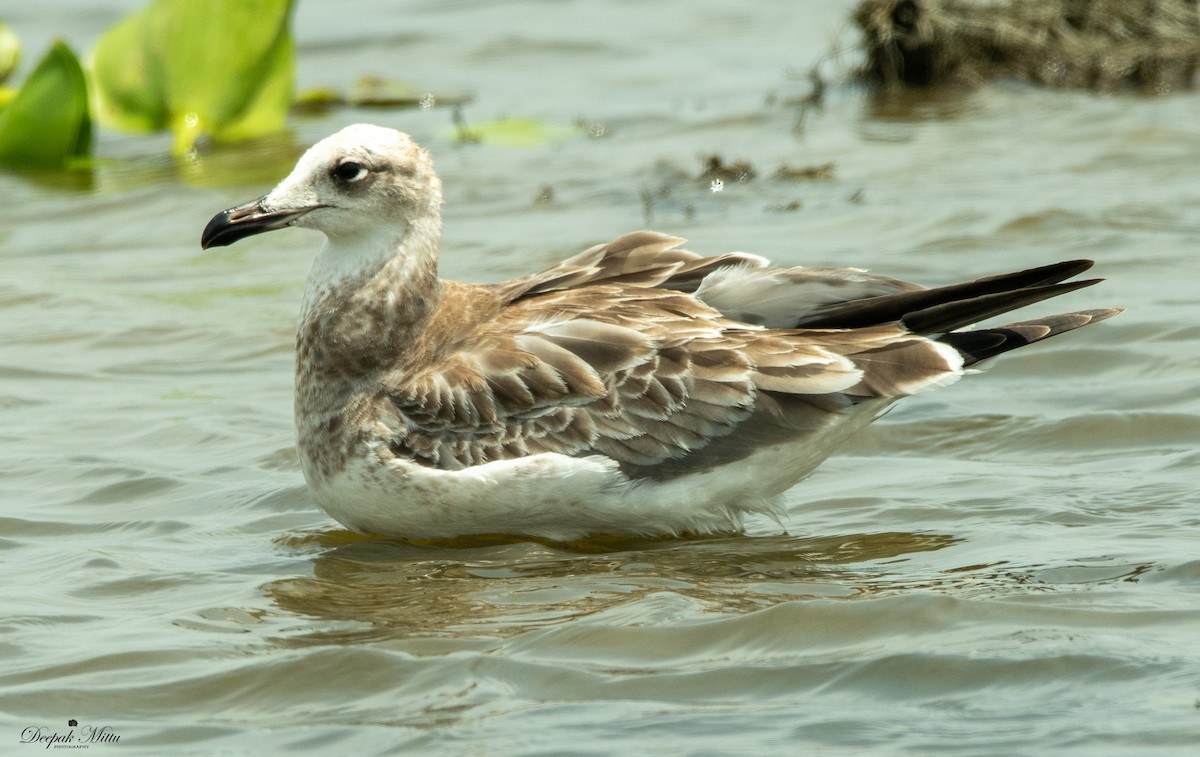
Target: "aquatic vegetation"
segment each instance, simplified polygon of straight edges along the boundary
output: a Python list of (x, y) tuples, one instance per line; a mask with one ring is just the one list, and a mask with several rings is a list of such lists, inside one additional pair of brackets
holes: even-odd
[[(283, 130), (291, 103), (294, 75), (295, 46), (289, 29), (294, 0), (213, 0), (201, 4), (185, 0), (153, 0), (147, 7), (123, 20), (104, 35), (91, 55), (88, 77), (72, 50), (59, 40), (17, 91), (0, 88), (0, 165), (67, 168), (90, 156), (93, 119), (113, 129), (138, 132), (173, 131), (175, 155), (188, 153), (202, 136), (224, 143), (249, 139)], [(6, 79), (19, 60), (20, 44), (10, 29), (0, 24), (0, 83)]]
[(295, 63), (295, 45), (289, 28), (293, 0), (213, 0), (201, 4), (186, 0), (155, 0), (108, 31), (98, 44), (90, 60), (94, 86), (93, 103), (97, 119), (105, 126), (128, 131), (160, 131), (169, 128), (174, 134), (174, 153), (189, 152), (203, 135), (218, 141), (238, 141), (282, 130), (291, 102)]
[(452, 93), (435, 93), (419, 88), (410, 82), (375, 76), (363, 76), (345, 93), (333, 87), (317, 87), (297, 93), (292, 110), (311, 114), (322, 113), (337, 107), (381, 108), (385, 109), (418, 107), (426, 109), (436, 106), (462, 106), (471, 99), (469, 95)]
[(41, 167), (68, 168), (72, 162), (88, 157), (92, 139), (92, 124), (88, 109), (87, 83), (78, 59), (67, 45), (60, 40), (54, 43), (26, 80), (23, 86), (9, 104), (0, 111), (0, 165), (15, 167)]
[(456, 124), (455, 139), (460, 142), (469, 143), (483, 143), (506, 147), (530, 147), (543, 145), (582, 135), (584, 131), (581, 127), (574, 125), (561, 125), (547, 124), (532, 118), (507, 118), (494, 121), (468, 125), (461, 122)]
[(0, 109), (2, 109), (15, 98), (16, 90), (5, 85), (20, 64), (21, 48), (19, 39), (9, 27), (0, 22)]
[(13, 31), (5, 23), (0, 22), (0, 84), (4, 84), (8, 80), (19, 65), (21, 54), (21, 47), (19, 39)]
[[(178, 156), (192, 154), (200, 140), (227, 143), (248, 141), (283, 131), (294, 100), (295, 46), (290, 27), (295, 0), (152, 0), (141, 10), (122, 20), (102, 35), (84, 69), (64, 43), (57, 43), (20, 90), (0, 87), (0, 165), (78, 166), (89, 155), (93, 122), (120, 131), (148, 133), (170, 131), (174, 136), (172, 153)], [(432, 107), (435, 103), (461, 105), (469, 98), (461, 95), (433, 95), (402, 82), (367, 76), (345, 95), (329, 89), (307, 93), (295, 106), (311, 112), (342, 105), (361, 107)], [(557, 131), (509, 125), (479, 132), (497, 142), (529, 141), (542, 142), (557, 138)], [(0, 23), (0, 86), (17, 66), (21, 43), (12, 31)]]
[(1054, 87), (1087, 89), (1100, 93), (1125, 90), (1158, 95), (1195, 86), (1200, 65), (1200, 8), (1194, 0), (1150, 0), (1135, 3), (1124, 0), (1093, 0), (1087, 3), (1070, 0), (1007, 0), (1001, 3), (966, 0), (862, 0), (852, 16), (865, 38), (866, 61), (860, 73), (862, 79), (883, 87), (912, 86), (923, 87), (949, 83), (975, 85), (1001, 76)]

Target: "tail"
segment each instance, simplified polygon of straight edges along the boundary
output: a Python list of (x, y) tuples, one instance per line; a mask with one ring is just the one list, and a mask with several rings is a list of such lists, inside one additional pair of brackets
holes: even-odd
[(934, 337), (958, 350), (965, 357), (965, 365), (971, 365), (1019, 347), (1123, 313), (1121, 308), (1098, 309), (1057, 315), (972, 331), (956, 330), (990, 317), (1098, 283), (1103, 279), (1066, 280), (1091, 268), (1095, 263), (1090, 260), (1073, 260), (943, 287), (906, 291), (832, 304), (814, 312), (798, 324), (800, 328), (856, 328), (897, 321), (914, 333)]

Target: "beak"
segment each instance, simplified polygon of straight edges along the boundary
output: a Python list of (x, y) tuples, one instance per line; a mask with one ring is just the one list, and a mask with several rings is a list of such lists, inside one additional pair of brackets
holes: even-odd
[(265, 197), (222, 211), (212, 218), (203, 231), (200, 244), (204, 249), (229, 245), (243, 238), (260, 233), (289, 226), (296, 220), (315, 208), (304, 208), (297, 210), (269, 211), (262, 206)]

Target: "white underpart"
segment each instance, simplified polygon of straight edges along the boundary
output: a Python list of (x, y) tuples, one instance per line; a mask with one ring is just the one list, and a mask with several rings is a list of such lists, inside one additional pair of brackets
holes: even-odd
[(328, 480), (313, 485), (314, 493), (328, 514), (349, 528), (366, 533), (402, 534), (412, 538), (444, 538), (469, 534), (530, 534), (553, 540), (569, 541), (597, 533), (619, 535), (709, 534), (741, 531), (746, 514), (762, 514), (782, 523), (779, 495), (810, 473), (844, 440), (872, 421), (891, 400), (881, 400), (861, 405), (823, 430), (798, 441), (761, 448), (742, 460), (665, 480), (629, 480), (613, 460), (599, 455), (579, 458), (550, 453), (488, 463), (457, 471), (438, 470), (386, 456), (379, 441), (352, 457), (346, 469)]

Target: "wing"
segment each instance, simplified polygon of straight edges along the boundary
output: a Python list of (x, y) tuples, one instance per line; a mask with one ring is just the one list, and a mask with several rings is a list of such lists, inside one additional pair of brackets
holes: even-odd
[(592, 286), (544, 294), (508, 305), (477, 335), (418, 374), (398, 375), (386, 382), (386, 399), (396, 415), (390, 442), (393, 453), (439, 468), (455, 469), (547, 451), (574, 456), (603, 454), (617, 461), (630, 475), (669, 476), (703, 464), (719, 464), (747, 455), (759, 446), (791, 440), (838, 422), (844, 410), (868, 397), (896, 396), (957, 373), (953, 350), (891, 326), (857, 332), (753, 329), (733, 322), (695, 298), (681, 292), (625, 286)]
[(512, 302), (589, 285), (616, 285), (658, 288), (690, 293), (732, 321), (771, 328), (850, 329), (902, 321), (909, 330), (923, 334), (946, 333), (983, 318), (1097, 283), (1099, 279), (1059, 283), (1091, 268), (1091, 260), (1072, 260), (930, 289), (920, 285), (869, 273), (863, 269), (816, 266), (779, 268), (758, 256), (740, 252), (705, 258), (678, 247), (686, 240), (643, 230), (591, 248), (547, 270), (503, 284), (496, 290), (503, 300)]
[(762, 447), (818, 435), (862, 414), (847, 411), (865, 403), (876, 411), (893, 399), (958, 379), (966, 365), (1108, 316), (1119, 311), (1087, 311), (974, 332), (954, 331), (968, 323), (1096, 282), (1060, 282), (1090, 267), (1090, 261), (1074, 261), (932, 289), (848, 268), (771, 268), (763, 258), (738, 252), (706, 259), (678, 247), (683, 239), (640, 231), (586, 251), (548, 270), (477, 291), (489, 304), (458, 308), (442, 303), (442, 312), (467, 312), (478, 322), (464, 330), (460, 317), (447, 331), (457, 335), (422, 362), (420, 371), (398, 371), (384, 382), (383, 396), (391, 412), (391, 451), (433, 467), (454, 469), (543, 452), (612, 457), (629, 475), (662, 477), (737, 460)]
[(923, 289), (917, 285), (851, 268), (815, 267), (773, 268), (765, 258), (739, 251), (706, 258), (678, 247), (686, 240), (649, 231), (639, 231), (623, 236), (607, 244), (595, 246), (549, 269), (501, 284), (496, 291), (503, 300), (511, 302), (592, 285), (615, 285), (665, 289), (690, 293), (732, 321), (775, 328), (793, 327), (830, 306), (869, 297)]
[(641, 290), (609, 286), (554, 293), (506, 307), (471, 339), (418, 374), (398, 376), (387, 382), (386, 395), (400, 418), (391, 440), (394, 452), (440, 468), (452, 469), (552, 450), (566, 455), (609, 454), (620, 461), (657, 459), (702, 445), (728, 431), (746, 417), (754, 399), (748, 361), (722, 345), (715, 312), (683, 294), (658, 291), (654, 297)]

